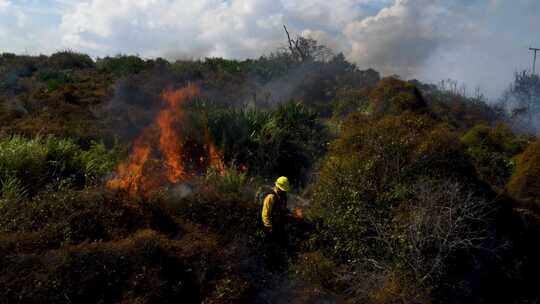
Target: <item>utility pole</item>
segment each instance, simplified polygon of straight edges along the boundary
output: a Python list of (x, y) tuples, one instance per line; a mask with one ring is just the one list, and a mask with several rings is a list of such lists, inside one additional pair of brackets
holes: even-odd
[(530, 47), (529, 50), (534, 52), (533, 67), (533, 73), (531, 74), (535, 74), (535, 69), (537, 54), (538, 51), (540, 51), (540, 48), (534, 48)]

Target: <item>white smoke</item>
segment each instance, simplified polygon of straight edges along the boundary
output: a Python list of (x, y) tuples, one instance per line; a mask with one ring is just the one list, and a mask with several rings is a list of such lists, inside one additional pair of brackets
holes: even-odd
[[(536, 30), (540, 24), (540, 1), (532, 0), (505, 1), (499, 0), (337, 0), (333, 1), (317, 0), (152, 0), (130, 1), (87, 0), (78, 2), (52, 1), (64, 5), (57, 13), (58, 24), (42, 23), (34, 11), (25, 12), (23, 5), (0, 0), (0, 49), (19, 52), (24, 48), (46, 53), (60, 49), (73, 49), (96, 56), (114, 55), (120, 53), (137, 54), (144, 57), (197, 58), (217, 56), (229, 58), (253, 58), (270, 52), (284, 43), (283, 23), (287, 25), (292, 32), (310, 36), (343, 53), (362, 68), (374, 68), (385, 74), (398, 74), (405, 78), (417, 78), (432, 82), (448, 78), (468, 83), (471, 90), (478, 86), (494, 98), (511, 83), (513, 72), (531, 66), (527, 49), (529, 44), (540, 43)], [(15, 18), (15, 10), (22, 10), (25, 20)], [(24, 27), (17, 30), (17, 22)]]

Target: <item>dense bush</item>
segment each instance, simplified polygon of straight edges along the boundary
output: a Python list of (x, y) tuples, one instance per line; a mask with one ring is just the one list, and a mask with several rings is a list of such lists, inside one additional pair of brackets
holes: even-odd
[(57, 89), (60, 87), (73, 82), (73, 80), (70, 74), (65, 72), (51, 71), (43, 71), (39, 73), (38, 78), (42, 81), (46, 83), (48, 90), (52, 91)]
[(493, 128), (482, 125), (478, 125), (469, 130), (460, 140), (467, 146), (467, 152), (471, 157), (478, 173), (484, 180), (499, 190), (503, 189), (510, 177), (515, 167), (515, 157), (524, 150), (528, 143), (528, 138), (524, 136), (515, 134), (505, 124), (500, 124)]
[[(308, 217), (318, 225), (316, 234), (312, 235), (312, 246), (322, 249), (335, 259), (352, 267), (351, 272), (360, 274), (362, 279), (353, 275), (346, 280), (355, 294), (366, 301), (377, 303), (400, 301), (416, 301), (429, 295), (443, 275), (449, 259), (463, 251), (469, 251), (487, 244), (489, 236), (486, 226), (492, 208), (482, 197), (487, 191), (477, 179), (474, 170), (458, 137), (448, 126), (426, 115), (405, 114), (374, 119), (357, 112), (344, 123), (340, 137), (333, 142), (328, 156), (324, 160), (311, 188), (314, 203)], [(372, 275), (374, 285), (366, 291), (365, 273)], [(393, 291), (380, 289), (376, 285), (386, 288), (398, 288)]]
[(238, 170), (235, 168), (227, 168), (222, 172), (219, 171), (213, 168), (209, 168), (204, 177), (206, 183), (215, 189), (219, 193), (223, 195), (241, 195), (245, 189), (243, 188), (246, 186), (247, 178), (247, 174)]
[(387, 115), (398, 115), (406, 111), (420, 111), (425, 110), (427, 104), (416, 86), (411, 83), (400, 80), (392, 77), (388, 77), (381, 80), (371, 92), (369, 96), (369, 106), (368, 111), (376, 116)]
[[(532, 302), (539, 297), (535, 279), (540, 268), (538, 185), (538, 142), (526, 147), (532, 140), (496, 123), (507, 120), (499, 108), (488, 105), (480, 94), (472, 98), (452, 89), (389, 77), (382, 80), (376, 70), (361, 71), (341, 54), (334, 56), (309, 39), (308, 49), (317, 53), (304, 60), (285, 50), (253, 60), (210, 59), (170, 62), (123, 55), (98, 59), (95, 64), (89, 56), (68, 51), (46, 56), (0, 55), (0, 294), (1, 302), (159, 303), (163, 302), (226, 303), (275, 302), (309, 303), (326, 300), (323, 294), (338, 294), (336, 302), (371, 303), (429, 303)], [(160, 94), (164, 88), (176, 88), (194, 82), (201, 88), (201, 96), (184, 105), (181, 131), (187, 142), (179, 153), (198, 174), (178, 184), (166, 184), (141, 197), (122, 190), (110, 191), (100, 185), (125, 151), (112, 145), (116, 138), (128, 143), (153, 121), (161, 103)], [(290, 205), (303, 208), (304, 219), (290, 219), (286, 225), (288, 244), (283, 248), (269, 242), (260, 225), (261, 198), (253, 192), (264, 193), (278, 174), (290, 177), (296, 191), (289, 196)], [(225, 168), (207, 168), (206, 151), (211, 140), (225, 161)], [(161, 166), (155, 154), (148, 171)], [(501, 191), (497, 196), (485, 183), (497, 191), (505, 187), (514, 200)], [(307, 199), (299, 196), (308, 182)]]
[(47, 188), (54, 189), (62, 189), (67, 187), (91, 185), (112, 170), (119, 156), (120, 151), (118, 147), (112, 150), (108, 149), (101, 143), (92, 143), (88, 149), (84, 150), (72, 140), (66, 139), (59, 139), (52, 137), (45, 138), (39, 137), (29, 139), (19, 136), (14, 136), (0, 141), (0, 182), (2, 186), (2, 197), (7, 198), (6, 196), (17, 197), (16, 193), (18, 188), (20, 194), (26, 193), (32, 195)]
[(322, 124), (315, 113), (306, 108), (303, 104), (292, 101), (278, 106), (277, 109), (267, 112), (255, 110), (225, 110), (209, 112), (209, 126), (217, 145), (221, 148), (227, 161), (246, 166), (252, 174), (259, 174), (264, 176), (273, 177), (280, 175), (287, 176), (299, 183), (305, 182), (306, 174), (316, 159), (324, 153), (326, 141), (328, 137)]
[(215, 272), (216, 267), (208, 265), (208, 257), (215, 248), (215, 240), (209, 232), (203, 233), (191, 225), (179, 221), (158, 201), (143, 201), (131, 199), (121, 194), (91, 190), (46, 194), (17, 204), (0, 204), (0, 296), (8, 303), (20, 301), (67, 303), (74, 301), (79, 303), (114, 302), (158, 302), (163, 303), (182, 301), (189, 303), (200, 303), (203, 298), (203, 290), (212, 289), (211, 285), (199, 280), (208, 275), (209, 269)]
[(261, 173), (269, 174), (274, 176), (279, 175), (289, 176), (293, 181), (300, 182), (306, 178), (306, 174), (315, 160), (324, 153), (326, 145), (327, 136), (324, 128), (318, 119), (316, 114), (299, 103), (290, 102), (279, 106), (277, 110), (271, 114), (270, 118), (263, 126), (257, 135), (256, 141), (258, 146), (258, 152), (253, 162), (260, 166)]
[(118, 55), (114, 57), (99, 58), (96, 63), (97, 66), (100, 70), (112, 73), (118, 76), (123, 76), (131, 74), (136, 74), (145, 69), (146, 65), (144, 60), (137, 56), (122, 55)]
[(95, 66), (94, 62), (88, 55), (75, 52), (67, 50), (68, 51), (63, 51), (57, 52), (51, 55), (47, 60), (47, 64), (50, 68), (63, 70), (66, 69), (74, 69), (91, 68)]
[(540, 140), (538, 140), (528, 146), (524, 153), (519, 156), (516, 166), (516, 168), (507, 186), (507, 188), (510, 194), (519, 199), (536, 203), (536, 204), (540, 204), (540, 197), (538, 193), (540, 193)]
[(260, 110), (253, 110), (220, 109), (209, 112), (209, 126), (212, 137), (217, 145), (223, 153), (224, 158), (226, 162), (236, 162), (237, 164), (248, 165), (253, 164), (252, 160), (257, 152), (257, 135), (270, 118), (270, 113)]

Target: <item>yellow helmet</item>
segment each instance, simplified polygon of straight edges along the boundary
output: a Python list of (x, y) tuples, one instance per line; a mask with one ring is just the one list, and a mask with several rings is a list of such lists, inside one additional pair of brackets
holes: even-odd
[(278, 178), (275, 183), (276, 188), (285, 192), (288, 192), (290, 189), (290, 184), (288, 178), (284, 176), (282, 176)]

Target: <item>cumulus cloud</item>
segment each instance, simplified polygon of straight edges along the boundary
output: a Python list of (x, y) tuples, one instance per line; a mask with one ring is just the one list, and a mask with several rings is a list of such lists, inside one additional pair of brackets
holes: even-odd
[(11, 3), (7, 0), (0, 0), (0, 12), (2, 12), (6, 10), (7, 10), (7, 9), (10, 4)]
[(445, 38), (449, 40), (445, 25), (453, 19), (453, 15), (440, 1), (426, 0), (409, 1), (405, 0), (397, 0), (394, 4), (381, 10), (378, 14), (361, 20), (348, 23), (344, 29), (344, 33), (351, 45), (349, 58), (362, 64), (376, 67), (386, 74), (396, 73), (404, 77), (415, 76), (418, 70)]
[(373, 3), (374, 0), (337, 0), (332, 2), (320, 0), (311, 1), (303, 0), (292, 1), (260, 0), (228, 0), (171, 1), (167, 0), (137, 1), (118, 1), (93, 0), (76, 5), (63, 15), (60, 27), (64, 44), (101, 55), (125, 52), (137, 53), (146, 56), (157, 56), (165, 54), (181, 54), (192, 57), (221, 56), (232, 58), (257, 57), (272, 50), (285, 41), (282, 26), (286, 24), (297, 33), (311, 33), (323, 38), (340, 50), (347, 48), (342, 31), (347, 23), (365, 16), (362, 5)]
[[(398, 74), (405, 78), (418, 78), (432, 82), (451, 77), (480, 87), (494, 95), (509, 83), (513, 72), (528, 65), (526, 49), (535, 33), (526, 31), (540, 26), (540, 2), (536, 0), (502, 1), (498, 0), (333, 0), (153, 0), (130, 1), (89, 0), (76, 2), (55, 0), (63, 5), (56, 15), (57, 23), (44, 26), (28, 11), (18, 17), (12, 13), (12, 28), (7, 28), (6, 21), (0, 20), (0, 46), (4, 49), (14, 46), (36, 49), (45, 52), (61, 48), (69, 48), (97, 56), (114, 55), (120, 53), (138, 54), (144, 57), (195, 58), (218, 56), (229, 58), (257, 57), (274, 50), (285, 42), (282, 25), (286, 24), (292, 32), (312, 37), (326, 44), (363, 68), (375, 68), (385, 74)], [(0, 0), (0, 11), (9, 7), (23, 8), (5, 0)], [(13, 35), (9, 32), (31, 33), (35, 37), (32, 41), (27, 35)]]

